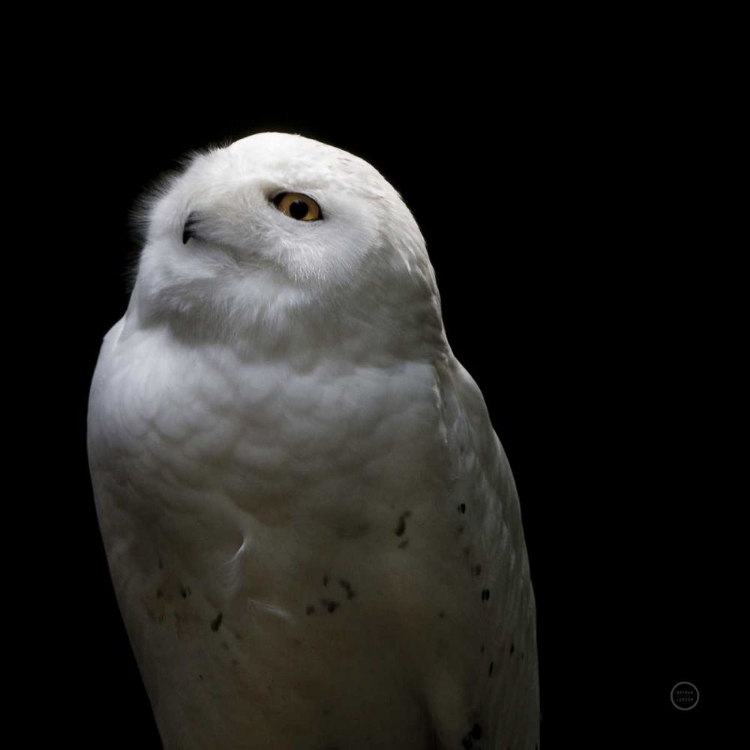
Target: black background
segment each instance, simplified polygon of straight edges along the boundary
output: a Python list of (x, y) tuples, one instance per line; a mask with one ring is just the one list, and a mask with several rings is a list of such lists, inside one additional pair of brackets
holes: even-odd
[[(330, 143), (367, 159), (399, 190), (423, 231), (441, 290), (447, 335), (455, 353), (479, 383), (516, 476), (537, 602), (544, 746), (551, 747), (699, 747), (724, 688), (716, 676), (714, 623), (723, 609), (715, 574), (720, 521), (711, 510), (721, 493), (723, 455), (713, 427), (725, 344), (718, 321), (729, 315), (718, 281), (723, 269), (719, 206), (714, 191), (715, 125), (709, 116), (715, 94), (699, 67), (640, 71), (613, 63), (603, 71), (571, 52), (564, 64), (501, 58), (502, 76), (478, 63), (440, 69), (427, 65), (335, 83), (327, 73), (303, 88), (304, 74), (275, 62), (264, 90), (174, 67), (163, 82), (131, 68), (106, 76), (106, 84), (84, 83), (57, 113), (70, 130), (54, 175), (68, 214), (55, 229), (71, 250), (55, 267), (65, 302), (53, 311), (63, 325), (51, 345), (63, 366), (54, 378), (62, 410), (48, 426), (66, 491), (54, 508), (50, 536), (54, 574), (46, 586), (40, 641), (50, 646), (42, 692), (56, 708), (49, 726), (32, 729), (74, 739), (77, 747), (159, 748), (158, 737), (117, 610), (96, 522), (85, 453), (86, 400), (101, 338), (126, 310), (127, 272), (138, 251), (128, 216), (141, 192), (189, 150), (267, 130), (295, 132)], [(670, 688), (683, 679), (696, 684), (702, 696), (696, 710), (680, 713), (669, 703)]]

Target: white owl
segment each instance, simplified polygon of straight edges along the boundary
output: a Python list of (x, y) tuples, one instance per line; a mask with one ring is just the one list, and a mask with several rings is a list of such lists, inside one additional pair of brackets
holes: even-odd
[(300, 136), (265, 132), (198, 156), (154, 201), (129, 309), (104, 340), (91, 390), (88, 429), (89, 459), (98, 515), (118, 601), (166, 750), (467, 750), (536, 750), (539, 742), (539, 700), (534, 601), (515, 483), (477, 385), (454, 357), (445, 336), (434, 275), (418, 226), (397, 193), (374, 168), (355, 156)]

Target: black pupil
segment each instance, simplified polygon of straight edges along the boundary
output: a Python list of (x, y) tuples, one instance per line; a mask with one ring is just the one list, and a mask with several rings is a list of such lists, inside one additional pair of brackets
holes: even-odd
[(302, 219), (308, 214), (309, 210), (308, 204), (301, 200), (296, 200), (290, 204), (289, 209), (290, 214), (293, 218), (298, 219)]

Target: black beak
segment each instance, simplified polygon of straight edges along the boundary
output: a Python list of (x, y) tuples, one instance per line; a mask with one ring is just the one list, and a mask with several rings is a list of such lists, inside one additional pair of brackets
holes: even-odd
[(187, 244), (188, 240), (192, 238), (196, 237), (195, 227), (198, 221), (198, 220), (194, 213), (189, 214), (184, 226), (183, 231), (182, 238), (183, 244)]

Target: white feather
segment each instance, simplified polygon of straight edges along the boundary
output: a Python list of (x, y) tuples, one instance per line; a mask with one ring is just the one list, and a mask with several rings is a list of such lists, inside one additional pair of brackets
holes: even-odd
[[(454, 357), (445, 338), (434, 276), (419, 229), (397, 193), (371, 166), (351, 155), (298, 136), (262, 133), (197, 157), (154, 202), (128, 313), (105, 338), (92, 386), (89, 416), (89, 455), (97, 508), (118, 599), (166, 750), (359, 748), (535, 748), (539, 743), (539, 713), (534, 604), (515, 484), (478, 389)], [(278, 211), (271, 199), (281, 191), (304, 193), (321, 205), (323, 221), (299, 222)], [(188, 216), (195, 230), (187, 243), (181, 241)]]

